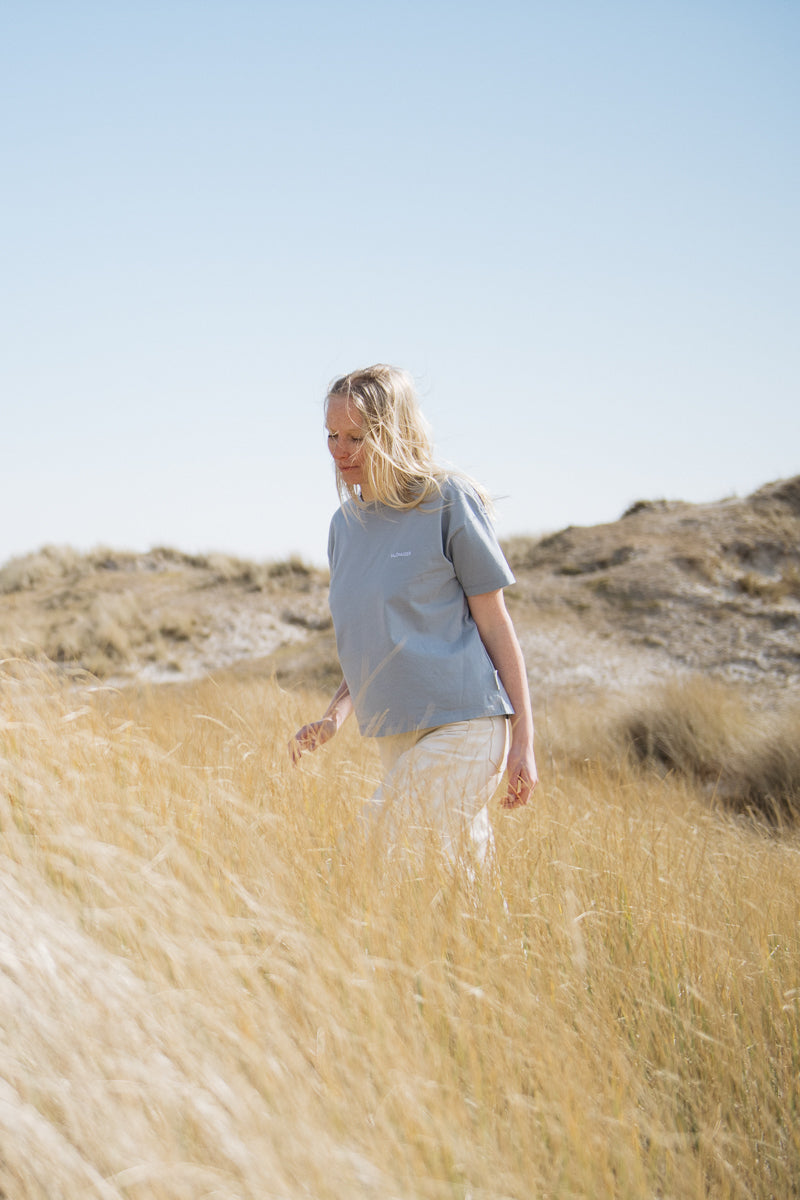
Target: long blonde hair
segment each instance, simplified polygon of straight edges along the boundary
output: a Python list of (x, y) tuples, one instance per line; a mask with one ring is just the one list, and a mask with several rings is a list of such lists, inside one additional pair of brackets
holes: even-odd
[[(378, 502), (395, 509), (410, 509), (440, 493), (442, 483), (451, 473), (434, 460), (430, 428), (420, 409), (413, 378), (406, 370), (383, 364), (377, 364), (350, 373), (333, 381), (328, 390), (325, 408), (333, 397), (344, 397), (361, 416), (364, 434), (364, 470), (371, 493)], [(337, 488), (342, 501), (359, 498), (357, 488), (345, 481), (337, 468)], [(489, 498), (480, 486), (469, 480), (486, 505), (490, 506)]]
[[(419, 408), (414, 381), (408, 372), (381, 363), (370, 367), (354, 371), (334, 381), (328, 389), (325, 408), (332, 397), (344, 397), (361, 418), (364, 432), (364, 470), (369, 487), (376, 500), (390, 507), (402, 509), (412, 508), (438, 491), (445, 474), (434, 461), (430, 430)], [(337, 487), (342, 501), (359, 497), (355, 487), (347, 483), (337, 469)]]

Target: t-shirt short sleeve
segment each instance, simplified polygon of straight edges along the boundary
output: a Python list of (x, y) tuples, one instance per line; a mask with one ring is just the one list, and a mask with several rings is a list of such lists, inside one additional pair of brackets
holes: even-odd
[(444, 490), (445, 505), (442, 522), (444, 552), (451, 561), (466, 596), (474, 596), (498, 590), (515, 582), (515, 578), (500, 547), (491, 518), (479, 496), (467, 482), (451, 478)]

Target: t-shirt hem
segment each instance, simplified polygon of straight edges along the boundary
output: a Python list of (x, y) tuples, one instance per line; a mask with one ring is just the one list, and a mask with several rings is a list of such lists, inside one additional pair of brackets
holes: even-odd
[(461, 722), (489, 717), (512, 717), (515, 713), (510, 706), (498, 705), (487, 709), (426, 713), (422, 715), (418, 721), (408, 722), (387, 722), (382, 726), (374, 720), (359, 723), (359, 729), (362, 736), (379, 738), (404, 734)]

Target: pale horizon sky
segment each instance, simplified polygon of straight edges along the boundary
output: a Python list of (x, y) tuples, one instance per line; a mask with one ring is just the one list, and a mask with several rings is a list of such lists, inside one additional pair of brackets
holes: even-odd
[(562, 0), (549, 2), (225, 0), (33, 0), (0, 3), (0, 149), (3, 163), (0, 314), (0, 406), (4, 436), (0, 562), (50, 544), (142, 550), (158, 545), (276, 560), (294, 552), (321, 564), (336, 494), (322, 430), (322, 399), (332, 377), (374, 361), (395, 362), (415, 374), (440, 457), (477, 476), (496, 495), (500, 535), (531, 534), (616, 519), (637, 498), (718, 500), (800, 472), (799, 6), (786, 0)]

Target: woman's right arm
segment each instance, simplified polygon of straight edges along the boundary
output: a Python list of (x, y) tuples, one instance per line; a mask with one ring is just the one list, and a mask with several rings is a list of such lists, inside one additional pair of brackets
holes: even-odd
[(321, 719), (303, 726), (294, 736), (289, 744), (289, 750), (294, 764), (298, 762), (303, 753), (315, 750), (328, 741), (336, 734), (353, 710), (353, 705), (347, 684), (344, 677)]

